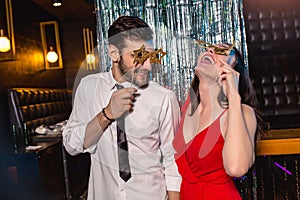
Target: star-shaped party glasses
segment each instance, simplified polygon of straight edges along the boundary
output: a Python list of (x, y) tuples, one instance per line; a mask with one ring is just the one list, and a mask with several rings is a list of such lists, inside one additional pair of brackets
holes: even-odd
[(221, 46), (219, 46), (205, 42), (201, 40), (196, 40), (196, 43), (201, 47), (206, 49), (211, 48), (214, 50), (215, 54), (222, 55), (226, 55), (226, 56), (230, 55), (230, 53), (233, 48), (235, 44), (235, 40), (233, 43), (233, 44), (227, 47)]
[(145, 48), (144, 44), (138, 49), (133, 51), (134, 53), (134, 59), (133, 63), (142, 64), (149, 58), (150, 58), (150, 63), (156, 63), (161, 64), (161, 61), (162, 59), (167, 53), (162, 50), (162, 48), (159, 49), (155, 51), (151, 52), (147, 51)]

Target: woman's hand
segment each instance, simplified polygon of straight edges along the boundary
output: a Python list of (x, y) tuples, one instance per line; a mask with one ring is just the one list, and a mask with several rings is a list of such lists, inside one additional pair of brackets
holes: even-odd
[(239, 95), (238, 94), (238, 90), (239, 78), (240, 74), (233, 69), (232, 68), (229, 64), (222, 60), (220, 60), (221, 64), (221, 66), (218, 71), (219, 75), (218, 78), (218, 82), (222, 88), (224, 93), (227, 97), (229, 100), (231, 96)]

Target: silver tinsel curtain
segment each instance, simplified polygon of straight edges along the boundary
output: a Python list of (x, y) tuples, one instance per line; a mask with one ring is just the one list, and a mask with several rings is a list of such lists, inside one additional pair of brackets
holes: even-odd
[(242, 0), (95, 0), (97, 23), (97, 39), (100, 62), (99, 66), (101, 71), (106, 71), (110, 69), (111, 62), (108, 57), (107, 48), (107, 31), (111, 23), (120, 16), (125, 15), (135, 15), (145, 20), (154, 31), (155, 47), (159, 48), (161, 47), (168, 52), (167, 56), (163, 58), (162, 66), (153, 70), (152, 75), (152, 80), (156, 81), (163, 85), (171, 87), (175, 90), (180, 101), (184, 101), (192, 78), (194, 74), (194, 68), (199, 54), (202, 50), (195, 42), (195, 40), (203, 40), (210, 43), (230, 42), (236, 41), (236, 47), (243, 53), (247, 65), (247, 47), (246, 47)]

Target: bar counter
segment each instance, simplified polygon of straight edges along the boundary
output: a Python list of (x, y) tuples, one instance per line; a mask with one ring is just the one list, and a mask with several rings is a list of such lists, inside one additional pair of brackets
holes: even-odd
[(300, 128), (296, 129), (286, 129), (270, 130), (261, 136), (260, 140), (257, 141), (256, 150), (256, 156), (279, 155), (300, 154)]

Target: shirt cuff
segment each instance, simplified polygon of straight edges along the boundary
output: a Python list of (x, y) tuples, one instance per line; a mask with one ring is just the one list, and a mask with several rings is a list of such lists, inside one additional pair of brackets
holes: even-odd
[(71, 155), (75, 155), (81, 153), (89, 152), (90, 153), (94, 153), (96, 149), (96, 144), (95, 144), (90, 147), (86, 149), (83, 149), (84, 136), (85, 135), (81, 133), (84, 133), (87, 125), (86, 123), (75, 128), (68, 129), (68, 128), (64, 130), (63, 135), (64, 141), (64, 145), (66, 149)]
[(166, 177), (167, 192), (168, 191), (175, 191), (180, 192), (180, 188), (182, 179), (181, 177)]

